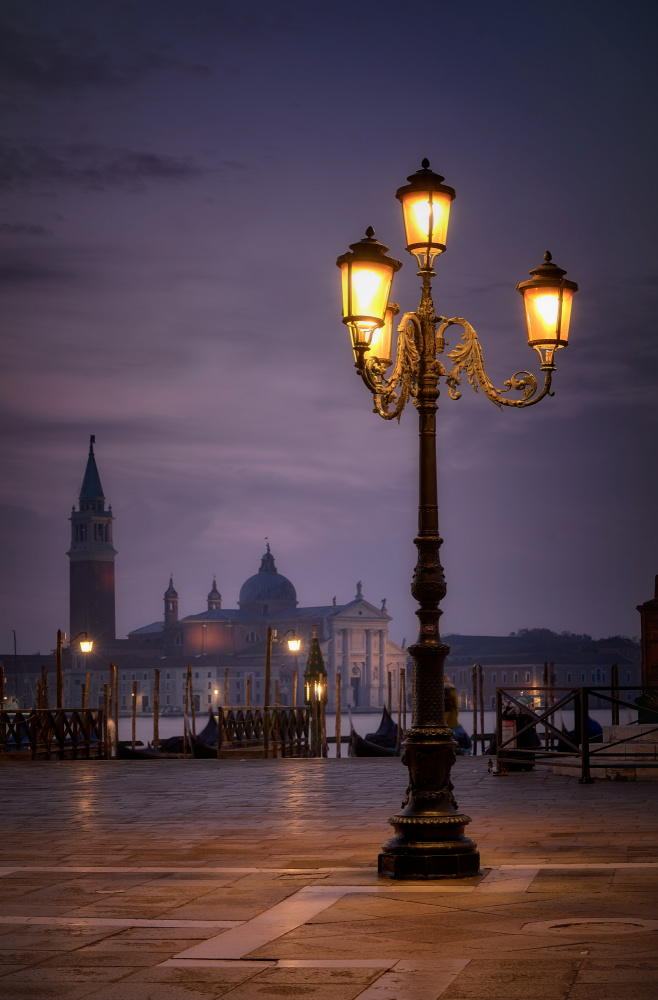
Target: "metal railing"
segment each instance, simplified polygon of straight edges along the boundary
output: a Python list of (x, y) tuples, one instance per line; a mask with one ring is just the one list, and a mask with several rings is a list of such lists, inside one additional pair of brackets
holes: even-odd
[(99, 709), (34, 709), (30, 710), (0, 711), (0, 757), (6, 759), (34, 759), (104, 758), (106, 754), (106, 743), (103, 712)]
[[(589, 714), (592, 698), (602, 699), (610, 704), (612, 724), (618, 725), (620, 706), (638, 712), (638, 705), (619, 696), (622, 691), (638, 692), (638, 686), (585, 686), (577, 688), (533, 688), (533, 696), (542, 698), (545, 707), (536, 710), (517, 697), (528, 687), (496, 688), (496, 741), (497, 773), (506, 774), (505, 763), (547, 762), (576, 757), (581, 760), (581, 783), (593, 782), (590, 772), (592, 768), (610, 768), (612, 758), (619, 770), (640, 760), (642, 768), (658, 768), (655, 752), (634, 754), (627, 764), (620, 762), (619, 755), (611, 751), (615, 747), (638, 741), (637, 734), (598, 746), (589, 738)], [(574, 718), (573, 736), (555, 727), (555, 714), (564, 710), (573, 704)], [(513, 735), (503, 738), (504, 711), (512, 706), (520, 712), (522, 726), (517, 724)], [(647, 736), (658, 731), (658, 710), (642, 707), (643, 717), (652, 717), (652, 728), (643, 732)], [(658, 688), (645, 689), (646, 694), (655, 694)], [(542, 727), (543, 747), (538, 727)], [(560, 698), (559, 692), (568, 692)]]

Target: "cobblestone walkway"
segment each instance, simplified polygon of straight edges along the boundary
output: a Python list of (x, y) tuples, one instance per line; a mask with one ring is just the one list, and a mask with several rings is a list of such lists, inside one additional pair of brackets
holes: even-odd
[(375, 859), (404, 792), (406, 773), (397, 760), (76, 762), (6, 763), (0, 766), (0, 1000), (93, 998), (97, 1000), (249, 1000), (284, 997), (329, 1000), (645, 1000), (655, 1000), (658, 977), (658, 801), (653, 783), (597, 783), (587, 786), (543, 770), (492, 778), (483, 758), (460, 758), (453, 773), (459, 805), (474, 819), (469, 832), (480, 845), (482, 876), (464, 881), (401, 883), (377, 879)]

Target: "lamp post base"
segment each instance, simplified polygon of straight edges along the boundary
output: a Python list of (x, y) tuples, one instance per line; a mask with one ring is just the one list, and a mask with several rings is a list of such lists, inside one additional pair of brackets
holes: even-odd
[(445, 726), (433, 727), (413, 727), (406, 733), (402, 761), (409, 769), (409, 786), (400, 812), (389, 819), (395, 835), (383, 844), (383, 851), (378, 858), (378, 871), (381, 876), (396, 879), (466, 878), (479, 875), (480, 858), (476, 843), (466, 836), (464, 830), (471, 821), (469, 816), (459, 811), (450, 779), (451, 768), (456, 759), (454, 752), (456, 744), (452, 730)]
[(473, 842), (465, 838), (467, 844), (473, 845), (471, 851), (466, 848), (459, 852), (441, 853), (429, 853), (425, 844), (425, 852), (419, 843), (415, 849), (410, 845), (399, 853), (385, 852), (378, 855), (378, 876), (393, 879), (420, 879), (465, 878), (477, 876), (480, 872), (480, 856)]

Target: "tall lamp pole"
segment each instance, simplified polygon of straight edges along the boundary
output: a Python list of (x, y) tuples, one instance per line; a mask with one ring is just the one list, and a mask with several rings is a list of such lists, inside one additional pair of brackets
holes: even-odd
[[(402, 762), (409, 768), (409, 783), (401, 811), (389, 819), (395, 835), (384, 844), (378, 866), (380, 875), (392, 878), (470, 877), (479, 872), (479, 852), (464, 831), (471, 817), (460, 811), (452, 791), (451, 769), (456, 759), (454, 734), (444, 721), (444, 664), (450, 648), (441, 642), (439, 629), (440, 603), (447, 590), (439, 555), (436, 449), (436, 412), (440, 378), (444, 379), (450, 399), (459, 399), (462, 374), (498, 406), (527, 407), (552, 394), (551, 387), (555, 351), (567, 345), (572, 299), (578, 285), (563, 278), (565, 271), (553, 264), (548, 252), (542, 265), (530, 272), (532, 279), (516, 285), (524, 300), (529, 345), (538, 352), (545, 377), (541, 392), (533, 373), (518, 371), (497, 390), (487, 377), (477, 333), (464, 318), (435, 316), (431, 290), (435, 259), (445, 250), (450, 206), (456, 194), (424, 159), (421, 167), (396, 194), (402, 205), (408, 252), (416, 258), (423, 287), (418, 311), (405, 313), (399, 325), (395, 361), (392, 352), (393, 322), (400, 308), (389, 300), (394, 273), (403, 265), (387, 255), (388, 249), (376, 240), (373, 228), (336, 261), (342, 273), (343, 321), (350, 330), (357, 371), (372, 394), (375, 412), (386, 420), (398, 419), (411, 396), (419, 413), (419, 492), (417, 558), (411, 589), (418, 604), (419, 632), (417, 642), (408, 648), (413, 658), (414, 715), (404, 738)], [(447, 355), (454, 365), (449, 371), (439, 359), (445, 347), (444, 333), (452, 324), (462, 328), (461, 343)], [(507, 398), (509, 390), (521, 392), (521, 398)]]
[(78, 640), (80, 640), (80, 651), (85, 654), (91, 652), (93, 645), (93, 641), (88, 639), (88, 635), (86, 631), (79, 632), (74, 638), (69, 641), (66, 640), (66, 634), (61, 630), (57, 630), (56, 659), (56, 706), (59, 710), (63, 708), (63, 681), (62, 652), (63, 648), (69, 648)]
[(301, 645), (301, 640), (297, 637), (294, 629), (289, 629), (278, 638), (276, 630), (268, 625), (266, 652), (265, 679), (264, 708), (264, 747), (263, 754), (266, 759), (269, 755), (269, 743), (270, 727), (269, 712), (270, 700), (272, 647), (274, 642), (281, 643), (289, 635), (287, 642), (289, 651), (296, 654), (299, 650)]

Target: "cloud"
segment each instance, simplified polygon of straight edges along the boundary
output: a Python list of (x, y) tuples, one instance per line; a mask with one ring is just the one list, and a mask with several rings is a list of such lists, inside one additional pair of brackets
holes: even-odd
[(24, 223), (0, 223), (0, 234), (24, 236), (30, 236), (45, 237), (53, 235), (53, 231), (40, 225)]
[(101, 191), (107, 187), (138, 188), (148, 182), (171, 183), (188, 181), (200, 175), (203, 171), (189, 159), (177, 158), (157, 153), (91, 144), (84, 144), (48, 149), (43, 146), (7, 144), (0, 146), (0, 189), (8, 190), (27, 189), (43, 185), (55, 185)]
[(0, 27), (0, 84), (11, 85), (51, 94), (55, 92), (129, 86), (158, 71), (172, 71), (200, 77), (212, 75), (208, 67), (199, 64), (189, 65), (153, 52), (141, 52), (120, 58), (114, 57), (98, 45), (94, 37), (89, 33), (72, 38), (61, 39), (53, 36), (18, 30), (9, 26)]

